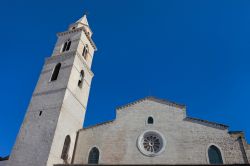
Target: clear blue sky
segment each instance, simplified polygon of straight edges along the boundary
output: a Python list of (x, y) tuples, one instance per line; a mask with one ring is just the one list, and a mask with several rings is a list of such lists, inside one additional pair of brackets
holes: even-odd
[(86, 9), (89, 13), (89, 23), (94, 33), (93, 38), (99, 50), (95, 55), (92, 69), (95, 74), (92, 84), (86, 118), (85, 126), (113, 119), (116, 107), (146, 96), (151, 95), (188, 105), (187, 110), (189, 116), (217, 122), (229, 125), (231, 130), (244, 130), (250, 143), (250, 140), (250, 57), (250, 1), (246, 0), (202, 0), (181, 0), (76, 0), (72, 1), (60, 0), (45, 0), (41, 1), (27, 0), (3, 0), (0, 7), (1, 31), (0, 47), (1, 51), (0, 72), (1, 78), (0, 85), (1, 89), (0, 98), (1, 107), (0, 126), (0, 156), (8, 155), (13, 145), (44, 62), (45, 57), (50, 56), (56, 40), (56, 33), (67, 29), (68, 25), (81, 17)]

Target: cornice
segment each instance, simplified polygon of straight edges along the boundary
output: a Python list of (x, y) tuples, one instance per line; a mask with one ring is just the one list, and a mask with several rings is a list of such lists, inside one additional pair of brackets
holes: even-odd
[(159, 103), (164, 104), (175, 107), (182, 109), (185, 109), (186, 107), (186, 106), (182, 104), (178, 104), (174, 102), (163, 99), (157, 98), (158, 97), (149, 96), (144, 98), (143, 98), (127, 104), (116, 108), (116, 110), (118, 110), (131, 106), (144, 101), (147, 100), (149, 100), (154, 101)]
[[(133, 105), (144, 101), (147, 100), (149, 100), (157, 102), (171, 106), (177, 107), (183, 110), (187, 109), (186, 108), (186, 106), (181, 104), (176, 104), (178, 103), (167, 101), (169, 100), (160, 99), (155, 97), (149, 96), (130, 103), (123, 106), (118, 107), (116, 110), (119, 110)], [(186, 117), (182, 120), (187, 121), (199, 124), (211, 127), (223, 130), (225, 130), (229, 128), (229, 126), (222, 124), (205, 120), (200, 119), (191, 117)], [(101, 123), (91, 126), (81, 129), (79, 130), (84, 130), (94, 128), (92, 127), (97, 127), (102, 125), (106, 125), (112, 123), (117, 119), (115, 117), (115, 119), (105, 122)]]
[(107, 125), (112, 123), (116, 120), (114, 119), (115, 120), (111, 120), (104, 122), (99, 123), (91, 126), (85, 127), (79, 130), (80, 131), (90, 129), (104, 125)]
[(184, 120), (196, 123), (203, 124), (213, 127), (217, 128), (222, 129), (224, 130), (229, 128), (229, 126), (222, 124), (214, 122), (209, 121), (196, 118), (190, 117), (186, 117)]
[(91, 44), (95, 51), (97, 51), (97, 48), (94, 42), (87, 32), (86, 28), (85, 27), (82, 27), (78, 28), (71, 30), (66, 31), (57, 33), (58, 38), (60, 36), (62, 36), (73, 33), (78, 32), (84, 31), (85, 34), (87, 38)]

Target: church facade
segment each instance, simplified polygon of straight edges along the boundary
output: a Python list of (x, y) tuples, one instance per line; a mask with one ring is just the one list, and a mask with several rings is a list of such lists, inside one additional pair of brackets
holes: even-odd
[(78, 164), (86, 164), (92, 162), (91, 155), (91, 150), (97, 149), (99, 152), (99, 163), (108, 164), (185, 164), (243, 164), (249, 162), (249, 154), (250, 150), (241, 132), (228, 132), (228, 126), (221, 124), (206, 121), (195, 118), (187, 117), (185, 106), (174, 103), (153, 97), (147, 97), (142, 99), (121, 107), (116, 110), (116, 120), (91, 127), (79, 130), (74, 154), (73, 155), (73, 163)]
[(10, 156), (5, 165), (12, 166), (46, 166), (76, 164), (82, 165), (89, 164), (198, 164), (248, 164), (250, 161), (250, 146), (246, 141), (243, 132), (237, 131), (229, 131), (228, 126), (195, 118), (186, 116), (186, 106), (154, 97), (147, 97), (118, 108), (117, 107), (115, 120), (107, 122), (86, 128), (82, 128), (88, 100), (93, 74), (91, 67), (92, 61), (94, 57), (94, 53), (97, 49), (92, 38), (92, 33), (85, 14), (81, 19), (70, 25), (68, 31), (57, 33), (58, 39), (51, 57), (46, 59), (39, 79), (33, 94), (26, 114)]

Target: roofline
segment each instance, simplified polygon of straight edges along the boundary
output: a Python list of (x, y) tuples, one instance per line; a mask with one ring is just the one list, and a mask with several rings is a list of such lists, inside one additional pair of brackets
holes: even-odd
[[(229, 126), (225, 125), (220, 123), (214, 122), (209, 121), (197, 118), (189, 117), (185, 117), (183, 120), (194, 122), (198, 122), (199, 123), (211, 125), (213, 127), (217, 128), (222, 129), (224, 130), (229, 128)], [(114, 122), (116, 119), (115, 117), (115, 119), (104, 122), (99, 123), (91, 126), (85, 127), (79, 130), (79, 131), (89, 129), (93, 129), (91, 128), (97, 127), (103, 125), (109, 124)], [(228, 133), (230, 134), (237, 133), (245, 133), (242, 131), (229, 131)]]
[(191, 117), (187, 117), (185, 118), (184, 119), (184, 120), (191, 121), (191, 122), (195, 122), (203, 124), (207, 124), (220, 129), (224, 129), (224, 130), (229, 128), (229, 126), (222, 124), (218, 123), (205, 120)]
[(227, 133), (232, 134), (244, 134), (244, 132), (242, 131), (230, 131)]
[[(186, 106), (182, 104), (178, 104), (174, 102), (172, 102), (168, 100), (162, 99), (152, 96), (147, 96), (147, 97), (140, 99), (122, 106), (116, 108), (116, 111), (119, 110), (123, 109), (138, 103), (145, 101), (145, 100), (149, 100), (164, 104), (186, 110)], [(204, 125), (208, 125), (212, 127), (224, 130), (228, 129), (229, 127), (228, 125), (220, 124), (222, 123), (213, 122), (197, 118), (189, 117), (188, 116), (183, 119), (184, 120), (192, 122), (197, 123)], [(90, 126), (81, 129), (78, 131), (89, 129), (103, 125), (109, 124), (114, 122), (116, 120), (116, 116), (113, 120), (108, 120), (110, 121), (103, 122)]]
[(168, 100), (162, 99), (152, 96), (147, 96), (147, 97), (140, 99), (137, 100), (130, 103), (126, 104), (122, 106), (117, 107), (116, 110), (119, 110), (130, 106), (141, 102), (147, 100), (149, 100), (154, 101), (159, 103), (164, 104), (175, 107), (182, 109), (186, 109), (186, 106), (183, 104), (179, 104)]
[(116, 119), (115, 117), (115, 119), (103, 122), (95, 124), (96, 125), (92, 125), (87, 127), (84, 127), (81, 129), (77, 131), (80, 131), (88, 129), (93, 129), (91, 128), (97, 127), (103, 125), (109, 124), (115, 121)]

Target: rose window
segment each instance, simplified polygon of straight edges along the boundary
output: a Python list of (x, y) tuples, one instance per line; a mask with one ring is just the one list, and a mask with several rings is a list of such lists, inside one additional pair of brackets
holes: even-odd
[(143, 145), (145, 150), (151, 152), (155, 152), (157, 153), (159, 151), (160, 147), (160, 138), (157, 136), (153, 134), (148, 134), (148, 135), (144, 137), (143, 141)]
[(164, 152), (165, 146), (165, 140), (163, 136), (159, 132), (155, 131), (146, 131), (139, 136), (138, 141), (138, 147), (140, 151), (144, 154), (148, 156), (154, 156), (160, 154), (163, 150)]

